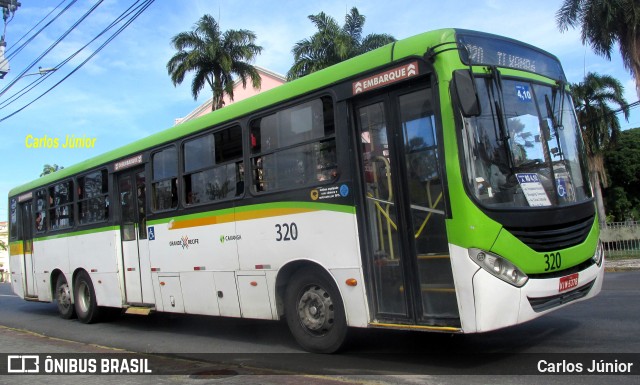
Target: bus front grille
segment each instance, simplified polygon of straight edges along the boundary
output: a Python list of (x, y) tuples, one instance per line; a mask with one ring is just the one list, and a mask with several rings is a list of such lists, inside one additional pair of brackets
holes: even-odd
[(590, 216), (574, 222), (558, 225), (539, 227), (506, 227), (504, 228), (525, 244), (534, 250), (539, 252), (554, 251), (574, 246), (584, 242), (588, 235), (593, 224), (594, 216)]

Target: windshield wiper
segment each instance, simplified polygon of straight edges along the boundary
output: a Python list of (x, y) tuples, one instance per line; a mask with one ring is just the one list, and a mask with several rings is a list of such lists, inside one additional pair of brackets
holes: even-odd
[(498, 123), (500, 138), (507, 156), (508, 165), (512, 172), (515, 173), (515, 163), (509, 143), (510, 136), (508, 131), (505, 117), (502, 106), (503, 96), (501, 75), (499, 71), (494, 65), (490, 67), (491, 78), (494, 84), (497, 93), (494, 97), (494, 106)]
[[(555, 116), (555, 110), (554, 112), (555, 103), (552, 104), (547, 94), (545, 94), (545, 103), (547, 111), (551, 124), (553, 128), (558, 152), (551, 155), (555, 156), (560, 157), (562, 160), (564, 156), (560, 141), (560, 136), (558, 130), (562, 129), (561, 123), (562, 121), (562, 111), (563, 113), (562, 105), (564, 94), (563, 90), (559, 88), (560, 96), (560, 120), (557, 120)], [(556, 97), (555, 93), (553, 98), (555, 102)]]

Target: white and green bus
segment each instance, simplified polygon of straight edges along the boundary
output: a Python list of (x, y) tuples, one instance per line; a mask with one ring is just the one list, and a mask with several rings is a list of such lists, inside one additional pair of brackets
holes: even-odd
[(44, 177), (14, 189), (9, 193), (10, 259), (13, 292), (29, 301), (56, 302), (61, 316), (94, 323), (109, 308), (126, 309), (127, 313), (147, 314), (152, 311), (277, 320), (284, 317), (300, 346), (313, 352), (334, 352), (342, 345), (351, 326), (463, 333), (484, 332), (522, 323), (574, 302), (590, 298), (600, 292), (604, 272), (598, 225), (579, 128), (563, 70), (557, 58), (537, 48), (506, 38), (467, 30), (443, 29), (407, 38)]

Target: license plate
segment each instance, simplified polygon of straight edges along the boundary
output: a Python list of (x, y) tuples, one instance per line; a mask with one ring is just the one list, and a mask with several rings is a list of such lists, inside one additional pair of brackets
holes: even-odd
[(560, 278), (559, 283), (559, 292), (562, 292), (578, 286), (579, 274), (580, 273), (576, 273)]

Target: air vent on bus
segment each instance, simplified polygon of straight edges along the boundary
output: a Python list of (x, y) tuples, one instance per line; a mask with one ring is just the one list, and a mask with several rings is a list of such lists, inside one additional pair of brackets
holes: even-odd
[(587, 237), (593, 225), (594, 216), (592, 215), (577, 221), (556, 225), (537, 227), (506, 227), (504, 228), (521, 241), (534, 250), (540, 252), (552, 251), (571, 247), (582, 243)]
[(581, 287), (571, 291), (557, 295), (547, 297), (529, 298), (528, 299), (532, 308), (536, 312), (541, 312), (576, 300), (585, 297), (589, 292), (595, 283), (595, 279)]

